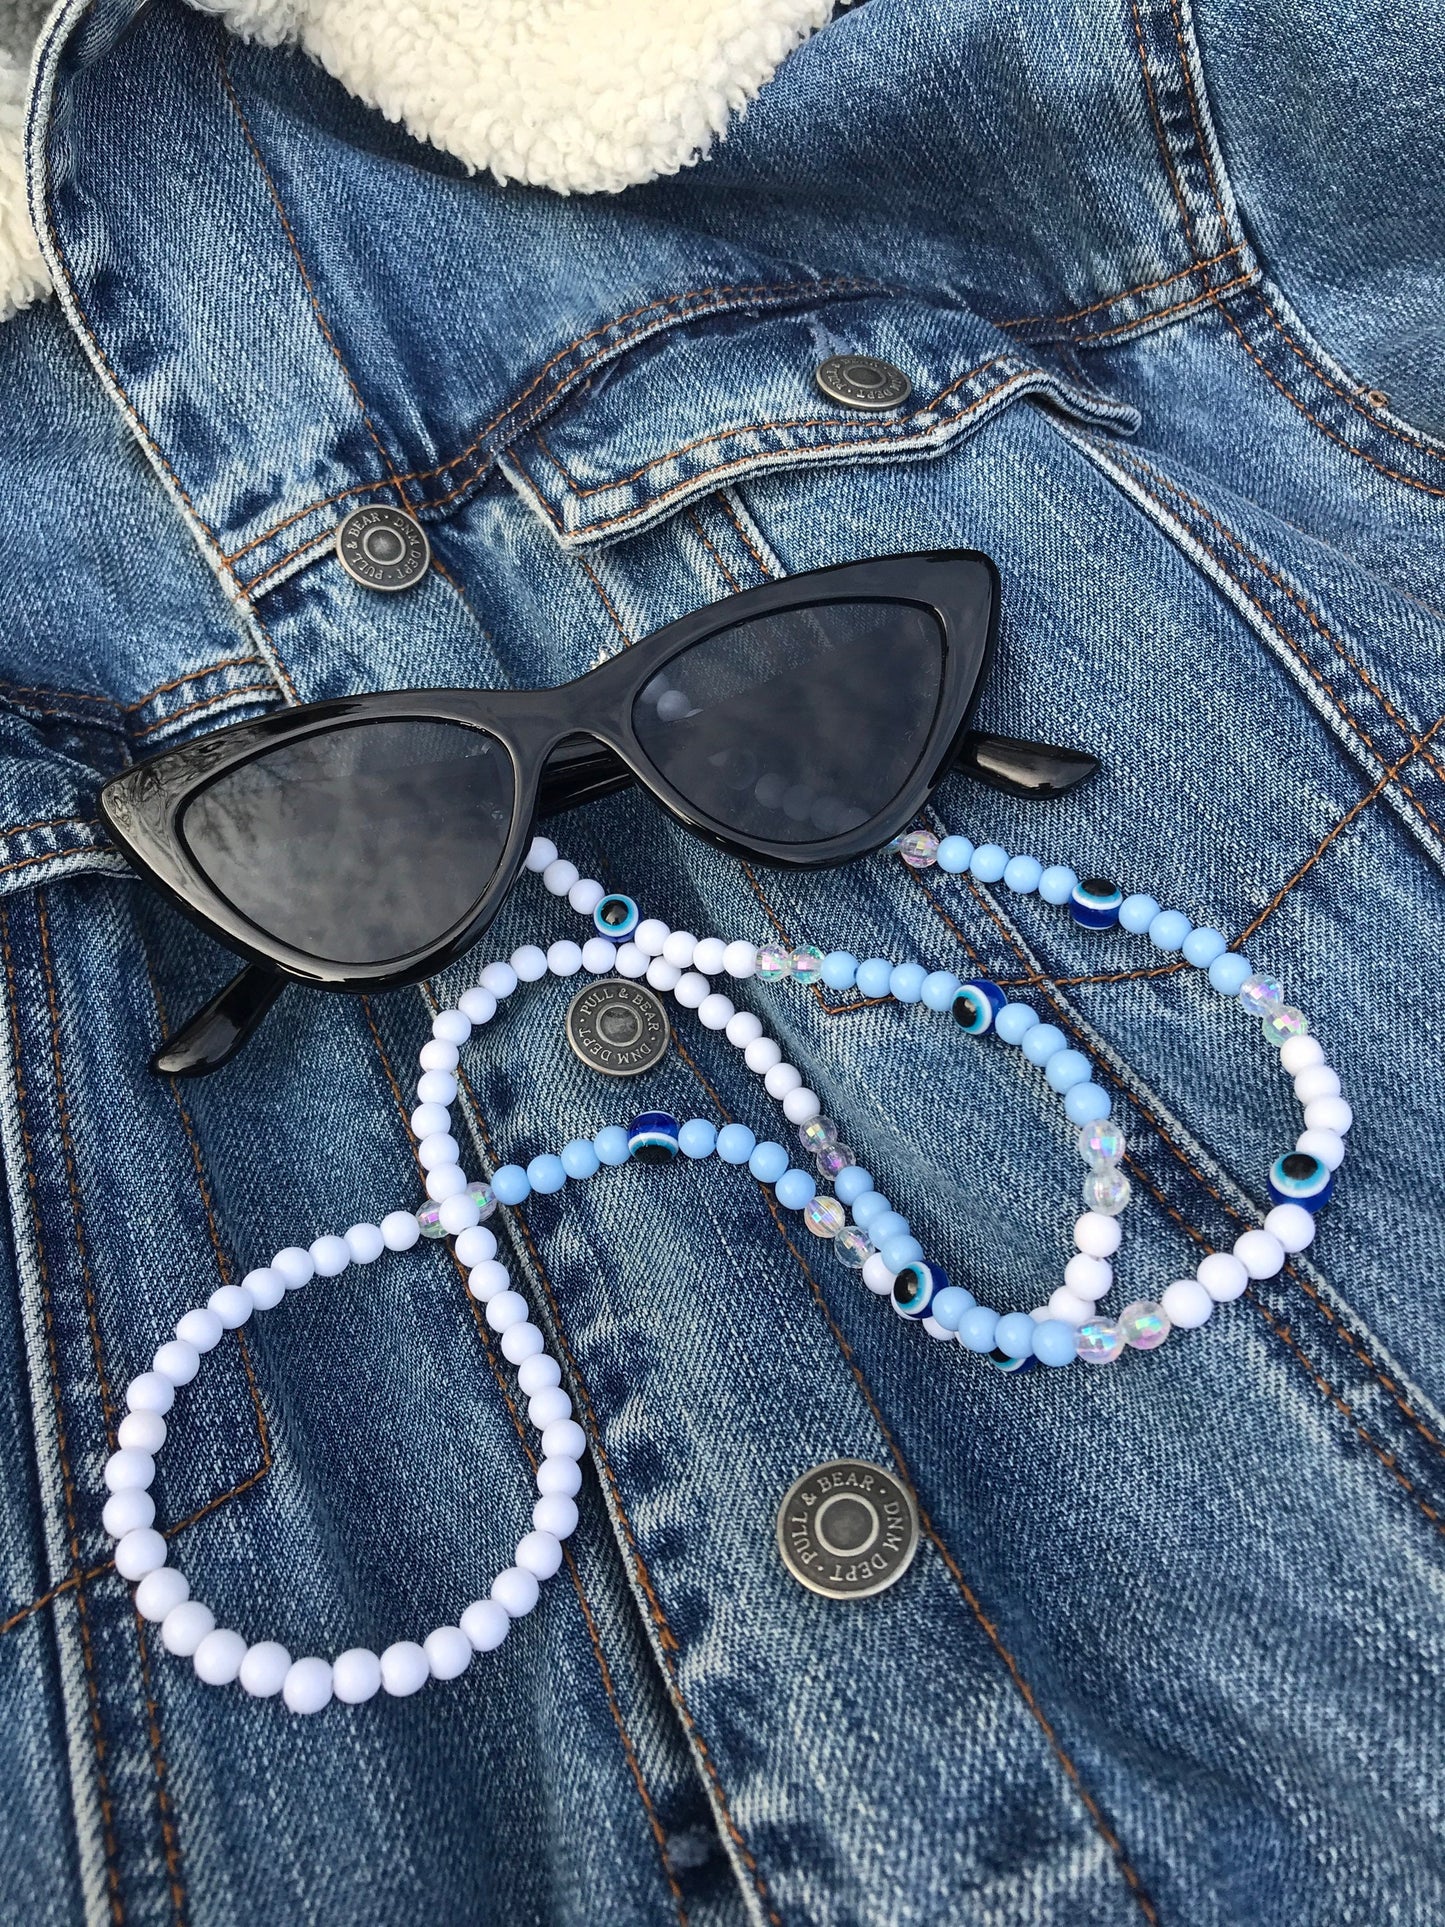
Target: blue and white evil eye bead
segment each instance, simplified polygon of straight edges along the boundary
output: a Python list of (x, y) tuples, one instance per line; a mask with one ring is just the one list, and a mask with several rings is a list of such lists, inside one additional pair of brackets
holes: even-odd
[(973, 980), (962, 985), (952, 1001), (952, 1012), (957, 1022), (969, 1035), (980, 1035), (989, 1030), (1007, 1002), (1006, 995), (998, 985), (990, 980)]
[(680, 1127), (677, 1118), (662, 1112), (645, 1112), (634, 1118), (628, 1133), (629, 1156), (634, 1160), (645, 1163), (667, 1163), (678, 1154)]
[(895, 1277), (891, 1292), (891, 1298), (895, 1311), (905, 1319), (920, 1319), (927, 1316), (937, 1294), (948, 1288), (948, 1278), (942, 1269), (923, 1260), (916, 1260), (904, 1265)]
[(1296, 1150), (1279, 1157), (1271, 1168), (1267, 1182), (1270, 1198), (1276, 1204), (1300, 1204), (1312, 1213), (1328, 1202), (1334, 1187), (1333, 1174), (1321, 1159), (1309, 1153)]
[(1019, 1374), (1033, 1369), (1036, 1361), (1031, 1353), (1021, 1357), (1011, 1356), (1000, 1349), (996, 1349), (987, 1355), (987, 1362), (997, 1370), (1006, 1374)]
[(603, 897), (597, 904), (593, 913), (594, 925), (599, 935), (619, 943), (629, 938), (639, 925), (640, 913), (637, 903), (625, 894), (613, 893)]
[(1117, 923), (1123, 899), (1123, 892), (1109, 880), (1095, 877), (1083, 879), (1074, 889), (1070, 898), (1070, 908), (1073, 919), (1087, 928), (1104, 929)]

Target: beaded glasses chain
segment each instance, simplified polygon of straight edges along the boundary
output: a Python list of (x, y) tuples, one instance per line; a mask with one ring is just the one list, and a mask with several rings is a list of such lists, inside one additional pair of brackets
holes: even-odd
[[(1304, 1131), (1268, 1174), (1273, 1207), (1263, 1222), (1160, 1293), (1102, 1317), (1131, 1186), (1120, 1165), (1126, 1145), (1086, 1056), (992, 981), (807, 946), (792, 950), (674, 932), (562, 859), (549, 839), (536, 838), (526, 864), (595, 929), (585, 944), (526, 945), (483, 968), (478, 983), (432, 1021), (411, 1117), (428, 1203), (291, 1248), (183, 1316), (146, 1371), (130, 1382), (115, 1452), (106, 1463), (105, 1528), (116, 1538), (116, 1570), (136, 1584), (135, 1603), (173, 1653), (190, 1657), (200, 1680), (283, 1700), (294, 1713), (416, 1691), (429, 1679), (457, 1678), (475, 1653), (495, 1649), (564, 1561), (563, 1542), (575, 1529), (584, 1437), (553, 1360), (483, 1221), (497, 1209), (592, 1178), (604, 1167), (711, 1157), (746, 1169), (903, 1317), (1008, 1371), (1112, 1362), (1126, 1350), (1152, 1351), (1176, 1328), (1194, 1328), (1313, 1240), (1315, 1212), (1329, 1199), (1353, 1114), (1304, 1017), (1217, 932), (1105, 882), (958, 837), (911, 831), (894, 846), (907, 865), (974, 877), (1064, 907), (1086, 928), (1122, 926), (1206, 972), (1214, 990), (1260, 1018), (1304, 1109)], [(221, 1628), (168, 1559), (149, 1490), (175, 1398), (222, 1336), (306, 1285), (425, 1238), (453, 1237), (455, 1253), (517, 1379), (542, 1446), (532, 1526), (487, 1594), (421, 1641), (294, 1660), (282, 1645)], [(948, 1280), (863, 1168), (758, 1017), (710, 986), (717, 977), (827, 986), (951, 1014), (968, 1036), (992, 1033), (1041, 1069), (1075, 1127), (1088, 1174), (1063, 1284), (1033, 1313), (997, 1313)], [(466, 1178), (450, 1127), (461, 1048), (522, 982), (581, 973), (643, 978), (736, 1046), (795, 1129), (831, 1195), (774, 1140), (759, 1141), (746, 1126), (651, 1112), (494, 1173), (490, 1184)]]

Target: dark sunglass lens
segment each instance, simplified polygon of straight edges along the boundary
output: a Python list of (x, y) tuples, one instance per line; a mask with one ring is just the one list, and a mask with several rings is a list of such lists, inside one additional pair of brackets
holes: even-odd
[(425, 719), (355, 724), (276, 747), (220, 777), (186, 805), (181, 827), (184, 840), (213, 887), (260, 931), (319, 960), (355, 965), (383, 963), (419, 951), (452, 929), (480, 899), (497, 871), (512, 819), (514, 787), (510, 757), (490, 736), (458, 724)]
[(910, 604), (870, 601), (834, 603), (755, 617), (709, 637), (670, 660), (637, 698), (632, 721), (641, 746), (668, 782), (710, 820), (736, 833), (776, 843), (802, 844), (827, 840), (862, 826), (886, 810), (915, 774), (935, 716), (944, 670), (940, 623), (929, 611)]

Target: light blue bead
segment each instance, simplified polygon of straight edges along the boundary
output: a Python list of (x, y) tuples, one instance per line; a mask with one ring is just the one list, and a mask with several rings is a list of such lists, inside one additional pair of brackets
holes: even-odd
[(1077, 875), (1070, 867), (1063, 865), (1053, 865), (1044, 870), (1038, 884), (1038, 893), (1045, 902), (1055, 906), (1061, 906), (1068, 903), (1079, 881)]
[(680, 1128), (678, 1141), (680, 1151), (690, 1159), (704, 1159), (712, 1155), (716, 1147), (718, 1134), (717, 1129), (708, 1119), (695, 1118), (685, 1122)]
[(1061, 1367), (1072, 1364), (1076, 1356), (1075, 1328), (1059, 1318), (1035, 1321), (1033, 1340), (1034, 1354), (1043, 1365)]
[(1055, 1026), (1044, 1023), (1028, 1028), (1020, 1047), (1025, 1057), (1032, 1063), (1039, 1066), (1046, 1064), (1050, 1057), (1067, 1048), (1067, 1040), (1063, 1032)]
[(1249, 960), (1236, 952), (1226, 952), (1217, 958), (1208, 968), (1208, 979), (1212, 987), (1220, 994), (1227, 997), (1236, 996), (1247, 977), (1253, 974), (1253, 968)]
[(748, 1127), (737, 1122), (724, 1126), (718, 1134), (716, 1145), (717, 1155), (728, 1165), (740, 1165), (748, 1163), (757, 1142), (755, 1135)]
[(867, 1228), (876, 1245), (881, 1249), (890, 1238), (910, 1235), (911, 1225), (905, 1216), (895, 1210), (890, 1210), (873, 1218)]
[(576, 1139), (565, 1144), (560, 1154), (562, 1164), (569, 1178), (583, 1180), (591, 1178), (600, 1169), (600, 1160), (594, 1146), (590, 1140)]
[(821, 973), (822, 982), (831, 989), (844, 990), (852, 988), (855, 982), (858, 969), (858, 959), (846, 951), (835, 951), (824, 957)]
[(947, 1330), (956, 1332), (965, 1313), (974, 1308), (976, 1302), (972, 1294), (962, 1287), (949, 1285), (936, 1294), (929, 1309), (934, 1319)]
[(893, 966), (889, 960), (882, 958), (870, 958), (859, 964), (856, 976), (856, 986), (861, 995), (868, 998), (882, 998), (888, 995)]
[(549, 1195), (561, 1191), (566, 1185), (567, 1173), (560, 1157), (552, 1154), (542, 1154), (530, 1160), (526, 1170), (526, 1175), (532, 1190), (541, 1195)]
[(1205, 969), (1227, 950), (1227, 941), (1223, 934), (1209, 927), (1197, 927), (1187, 936), (1183, 945), (1183, 955), (1190, 964), (1200, 969)]
[(786, 1170), (775, 1181), (774, 1189), (777, 1201), (789, 1210), (801, 1210), (817, 1193), (816, 1179), (806, 1171), (794, 1167)]
[(629, 1136), (626, 1128), (616, 1125), (606, 1127), (594, 1137), (593, 1144), (601, 1163), (606, 1166), (617, 1167), (627, 1162), (631, 1154)]
[(964, 1313), (957, 1328), (958, 1341), (967, 1349), (975, 1353), (986, 1354), (994, 1349), (999, 1318), (997, 1312), (982, 1306), (976, 1306)]
[(1162, 952), (1172, 952), (1182, 948), (1193, 927), (1190, 919), (1181, 912), (1166, 910), (1160, 912), (1148, 926), (1149, 941)]
[(871, 1174), (863, 1167), (855, 1165), (843, 1168), (834, 1178), (834, 1193), (845, 1206), (851, 1206), (874, 1188)]
[(1037, 889), (1043, 874), (1043, 867), (1037, 859), (1026, 855), (1018, 855), (1011, 858), (1005, 868), (1002, 879), (1006, 887), (1017, 894), (1026, 895)]
[(923, 1249), (919, 1241), (908, 1233), (890, 1238), (879, 1246), (884, 1263), (890, 1271), (901, 1272), (904, 1267), (923, 1258)]
[(936, 1012), (944, 1012), (950, 1009), (961, 982), (956, 974), (946, 971), (937, 971), (926, 976), (921, 989), (921, 1001), (928, 1008)]
[(1107, 1093), (1099, 1086), (1091, 1082), (1082, 1082), (1069, 1089), (1064, 1096), (1064, 1111), (1069, 1121), (1079, 1126), (1108, 1117), (1111, 1107), (1111, 1101)]
[(920, 964), (909, 962), (895, 966), (890, 975), (889, 994), (897, 1001), (904, 1004), (912, 1004), (919, 1001), (927, 973)]
[(1045, 1067), (1047, 1081), (1053, 1090), (1064, 1093), (1089, 1080), (1091, 1073), (1091, 1064), (1084, 1054), (1072, 1048), (1067, 1048), (1051, 1055)]
[(753, 1176), (763, 1183), (775, 1184), (789, 1167), (788, 1152), (775, 1141), (765, 1141), (758, 1142), (748, 1160), (748, 1167)]
[(872, 1235), (872, 1227), (878, 1219), (892, 1211), (892, 1207), (884, 1194), (873, 1189), (859, 1196), (853, 1207), (854, 1223)]
[(997, 844), (985, 844), (976, 848), (969, 867), (972, 874), (982, 882), (991, 883), (1001, 880), (1009, 862), (1009, 853)]
[(1041, 1021), (1032, 1007), (1019, 1003), (1008, 1003), (995, 1019), (994, 1027), (999, 1037), (1008, 1044), (1018, 1046), (1029, 1032), (1038, 1027)]
[(1036, 1325), (1034, 1320), (1024, 1313), (1014, 1312), (1005, 1315), (999, 1319), (995, 1337), (995, 1346), (1010, 1357), (1019, 1358), (1029, 1356), (1034, 1348)]
[(494, 1195), (501, 1204), (510, 1206), (522, 1203), (530, 1193), (531, 1185), (526, 1170), (516, 1164), (507, 1164), (497, 1169), (492, 1180), (492, 1188)]
[(1118, 920), (1122, 927), (1135, 934), (1143, 934), (1147, 932), (1151, 923), (1160, 912), (1161, 907), (1155, 899), (1145, 894), (1134, 894), (1125, 897), (1119, 909)]
[(951, 835), (942, 840), (936, 853), (936, 866), (947, 874), (959, 875), (967, 871), (974, 854), (974, 844), (967, 838), (960, 835)]

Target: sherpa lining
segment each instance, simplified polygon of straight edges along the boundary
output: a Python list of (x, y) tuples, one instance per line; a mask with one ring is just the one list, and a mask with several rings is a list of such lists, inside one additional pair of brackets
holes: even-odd
[[(563, 193), (615, 191), (680, 169), (701, 158), (796, 46), (830, 17), (834, 0), (384, 0), (188, 0), (242, 36), (264, 44), (297, 43), (353, 93), (470, 168)], [(44, 268), (26, 217), (21, 139), (25, 67), (5, 54), (0, 34), (0, 320), (47, 290)], [(36, 0), (0, 0), (0, 14), (30, 11)]]

